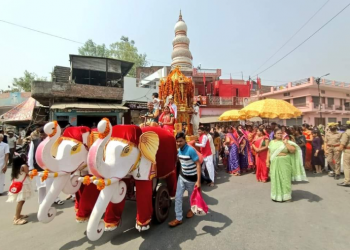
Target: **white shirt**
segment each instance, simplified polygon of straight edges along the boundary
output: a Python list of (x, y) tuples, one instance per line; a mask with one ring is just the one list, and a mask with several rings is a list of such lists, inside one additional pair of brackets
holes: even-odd
[(28, 162), (29, 170), (33, 170), (34, 168), (34, 145), (32, 141), (31, 141), (28, 154)]
[(215, 147), (212, 136), (208, 133), (207, 136), (209, 141), (212, 154), (215, 154)]
[(158, 98), (154, 98), (153, 101), (154, 109), (159, 110), (157, 109), (161, 109), (160, 104), (160, 100)]
[(9, 154), (9, 148), (8, 144), (7, 144), (3, 142), (1, 142), (0, 145), (0, 169), (2, 169), (2, 168), (5, 163), (5, 158), (6, 154)]
[(193, 124), (199, 124), (199, 105), (198, 107), (197, 105), (193, 107), (194, 111), (194, 113), (192, 114), (190, 123)]
[(196, 143), (194, 144), (198, 147), (203, 147), (204, 148), (208, 140), (208, 139), (207, 135), (203, 135), (202, 139), (202, 143)]
[(14, 135), (11, 139), (8, 135), (7, 139), (8, 145), (10, 149), (14, 148), (15, 146), (16, 141), (17, 141)]
[(177, 107), (175, 103), (171, 104), (171, 105), (174, 111), (174, 116), (176, 120), (177, 117)]

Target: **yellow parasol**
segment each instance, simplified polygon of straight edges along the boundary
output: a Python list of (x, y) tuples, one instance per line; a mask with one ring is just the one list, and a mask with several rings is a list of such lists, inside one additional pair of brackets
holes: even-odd
[(240, 110), (230, 110), (225, 112), (217, 119), (220, 121), (232, 121), (245, 120), (245, 116), (240, 114), (239, 111)]
[(272, 119), (274, 118), (285, 119), (296, 118), (302, 116), (302, 112), (298, 109), (289, 103), (283, 100), (275, 99), (266, 99), (254, 102), (246, 106), (246, 107), (239, 111), (239, 114), (245, 115), (247, 119), (254, 117), (268, 118)]

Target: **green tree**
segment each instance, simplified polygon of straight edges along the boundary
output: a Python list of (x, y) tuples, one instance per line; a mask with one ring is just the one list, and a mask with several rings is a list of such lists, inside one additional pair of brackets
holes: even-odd
[(104, 44), (100, 45), (95, 44), (91, 39), (87, 41), (84, 45), (78, 49), (80, 55), (88, 55), (92, 56), (105, 57), (133, 62), (134, 64), (133, 68), (129, 71), (128, 75), (131, 76), (136, 77), (136, 67), (141, 67), (149, 65), (146, 59), (146, 54), (139, 53), (134, 41), (129, 39), (128, 37), (122, 36), (119, 42), (111, 43), (108, 50)]
[(105, 44), (99, 45), (95, 44), (90, 38), (83, 46), (78, 49), (79, 54), (84, 56), (88, 56), (105, 57), (110, 57), (109, 55), (109, 51)]
[[(30, 92), (31, 90), (31, 83), (34, 81), (45, 81), (46, 79), (46, 77), (38, 77), (35, 73), (31, 73), (26, 70), (25, 69), (24, 76), (22, 77), (13, 79), (12, 88), (11, 92), (15, 91), (21, 91)], [(10, 89), (10, 86), (9, 87)]]

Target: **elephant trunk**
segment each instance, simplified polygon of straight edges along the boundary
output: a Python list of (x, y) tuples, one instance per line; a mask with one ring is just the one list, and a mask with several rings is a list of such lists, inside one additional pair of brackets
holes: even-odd
[(70, 175), (68, 173), (67, 175), (57, 176), (59, 177), (55, 178), (52, 184), (50, 189), (46, 195), (42, 203), (40, 204), (38, 213), (37, 217), (40, 222), (44, 223), (48, 223), (52, 221), (56, 215), (56, 209), (50, 206), (54, 203), (54, 202), (66, 184), (69, 179)]
[(72, 175), (63, 188), (62, 192), (66, 194), (74, 194), (80, 189), (81, 183), (78, 179), (79, 179), (79, 176), (75, 175)]
[(100, 193), (98, 198), (96, 202), (87, 225), (87, 236), (91, 241), (95, 241), (99, 239), (102, 235), (104, 231), (105, 226), (104, 221), (100, 220), (107, 207), (113, 196), (113, 195), (117, 190), (119, 185), (117, 184), (120, 182), (116, 182), (109, 185), (111, 186), (106, 186)]

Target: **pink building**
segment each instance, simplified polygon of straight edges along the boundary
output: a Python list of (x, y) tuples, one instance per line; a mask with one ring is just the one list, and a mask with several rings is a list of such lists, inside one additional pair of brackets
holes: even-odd
[(281, 124), (290, 125), (300, 125), (303, 123), (307, 123), (312, 125), (325, 124), (329, 122), (341, 122), (341, 124), (345, 124), (350, 118), (350, 83), (321, 79), (320, 81), (321, 101), (319, 97), (318, 87), (315, 76), (308, 78), (293, 82), (290, 82), (281, 86), (271, 87), (270, 92), (261, 93), (258, 98), (263, 99), (269, 98), (274, 99), (282, 99), (289, 102), (302, 111), (303, 113), (301, 118), (282, 121), (276, 121)]

